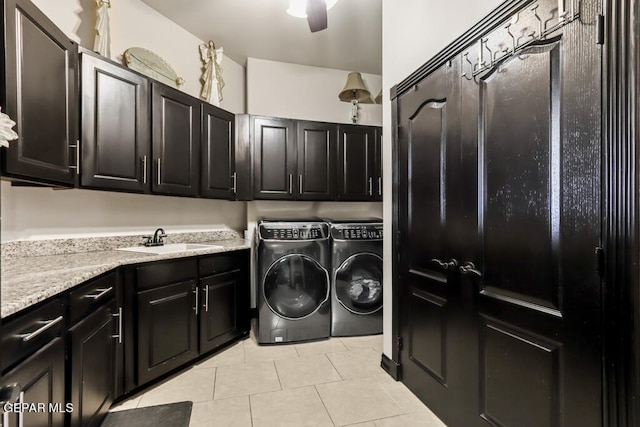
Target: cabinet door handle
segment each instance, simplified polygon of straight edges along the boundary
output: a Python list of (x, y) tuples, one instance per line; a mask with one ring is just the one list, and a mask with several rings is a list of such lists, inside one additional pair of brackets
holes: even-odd
[(157, 185), (160, 186), (161, 184), (161, 158), (158, 158), (157, 161)]
[(373, 194), (373, 181), (372, 177), (369, 177), (368, 184), (369, 182), (369, 195), (372, 196)]
[(378, 177), (378, 195), (381, 196), (382, 196), (382, 178), (380, 177)]
[[(24, 427), (24, 410), (21, 410), (18, 415), (18, 427)], [(24, 391), (21, 391), (20, 394), (19, 400), (20, 406), (21, 408), (24, 401)]]
[(147, 157), (145, 154), (143, 157), (143, 184), (146, 184), (147, 182)]
[(299, 194), (302, 194), (303, 192), (303, 176), (301, 173), (299, 176)]
[(232, 176), (233, 182), (232, 191), (235, 195), (237, 192), (237, 172), (234, 172)]
[(209, 286), (207, 285), (205, 285), (205, 311), (208, 312), (209, 310)]
[(0, 407), (0, 411), (2, 412), (2, 425), (8, 427), (9, 425), (9, 412), (5, 412), (2, 408), (5, 404), (12, 404), (18, 402), (20, 398), (22, 392), (20, 384), (16, 383), (11, 383), (4, 386), (0, 388), (0, 403), (2, 407)]
[(113, 286), (108, 288), (102, 288), (95, 290), (98, 292), (97, 294), (85, 295), (84, 298), (90, 298), (94, 300), (95, 301), (101, 298), (113, 290)]
[(195, 311), (195, 315), (198, 315), (199, 297), (199, 295), (198, 288), (196, 287), (193, 292), (195, 295), (195, 305), (194, 309)]
[(112, 336), (112, 338), (117, 338), (119, 344), (122, 344), (123, 336), (123, 309), (124, 308), (120, 307), (118, 309), (118, 313), (113, 313), (112, 316), (118, 318), (118, 332), (117, 334)]
[(458, 263), (456, 259), (451, 259), (450, 261), (446, 262), (436, 258), (430, 260), (431, 263), (436, 265), (439, 267), (444, 270), (454, 270), (457, 266), (458, 268)]
[(289, 174), (289, 194), (292, 194), (293, 179), (292, 174)]
[(45, 321), (43, 326), (34, 331), (30, 333), (17, 335), (22, 339), (23, 342), (27, 342), (35, 338), (41, 334), (55, 325), (59, 323), (63, 320), (63, 316), (59, 316), (56, 318), (51, 320)]
[(460, 266), (459, 270), (462, 275), (474, 276), (472, 277), (481, 278), (482, 276), (482, 272), (481, 272), (475, 268), (475, 265), (471, 262), (466, 262), (465, 264)]

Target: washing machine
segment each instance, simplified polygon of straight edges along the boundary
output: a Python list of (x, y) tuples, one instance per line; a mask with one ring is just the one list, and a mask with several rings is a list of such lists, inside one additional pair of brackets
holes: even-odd
[(256, 303), (258, 313), (255, 334), (258, 344), (269, 344), (321, 339), (330, 337), (331, 320), (330, 279), (330, 260), (329, 227), (327, 223), (319, 219), (304, 219), (288, 220), (264, 218), (258, 221), (256, 236), (257, 242), (256, 259), (257, 273), (256, 282), (258, 289)]
[(348, 336), (381, 334), (383, 326), (383, 227), (382, 220), (378, 218), (357, 220), (330, 220), (332, 263), (331, 273), (332, 281), (331, 293), (332, 309), (331, 336)]

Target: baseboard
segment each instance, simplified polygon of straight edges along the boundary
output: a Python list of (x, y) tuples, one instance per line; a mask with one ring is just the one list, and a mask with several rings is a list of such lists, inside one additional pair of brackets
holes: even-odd
[(398, 382), (401, 378), (401, 365), (389, 358), (384, 354), (382, 354), (381, 367), (393, 378)]

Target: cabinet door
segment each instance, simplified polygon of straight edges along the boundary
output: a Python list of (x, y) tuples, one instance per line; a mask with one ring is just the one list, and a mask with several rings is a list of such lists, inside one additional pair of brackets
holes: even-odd
[(198, 195), (199, 189), (199, 161), (200, 127), (200, 101), (180, 91), (158, 83), (154, 82), (152, 86), (152, 132), (153, 180), (152, 191), (164, 194), (194, 196)]
[(248, 302), (245, 291), (248, 286), (245, 279), (245, 275), (239, 270), (233, 271), (201, 279), (202, 302), (200, 320), (200, 352), (205, 353), (232, 340), (248, 330), (245, 320), (247, 313)]
[(294, 177), (296, 173), (296, 154), (294, 126), (292, 121), (281, 119), (254, 117), (253, 122), (254, 162), (254, 196), (258, 199), (272, 199), (289, 200), (294, 198)]
[(382, 201), (383, 199), (382, 195), (383, 189), (382, 184), (382, 162), (383, 164), (382, 155), (382, 128), (376, 128), (375, 151), (374, 178), (374, 194), (373, 196), (374, 200)]
[(15, 130), (20, 137), (12, 142), (2, 157), (3, 175), (46, 183), (72, 186), (75, 179), (74, 165), (77, 154), (75, 150), (78, 126), (76, 81), (77, 67), (77, 48), (30, 0), (4, 0), (4, 62), (4, 85), (1, 102), (3, 112), (8, 114), (16, 123)]
[(235, 169), (234, 147), (235, 143), (235, 115), (207, 103), (202, 103), (202, 127), (201, 150), (201, 196), (211, 198), (234, 199), (237, 186), (237, 177)]
[(138, 357), (138, 385), (141, 385), (189, 361), (197, 355), (197, 301), (196, 280), (189, 280), (152, 289), (138, 292)]
[(331, 200), (335, 198), (335, 177), (337, 124), (304, 121), (296, 123), (297, 131), (297, 177), (296, 181), (297, 187), (294, 191), (300, 200)]
[[(2, 379), (2, 384), (18, 383), (22, 387), (21, 403), (44, 403), (48, 410), (43, 412), (39, 411), (16, 413), (9, 413), (9, 426), (64, 427), (64, 413), (66, 409), (72, 409), (65, 406), (65, 360), (63, 339), (56, 338), (33, 355), (8, 373)], [(53, 408), (48, 407), (52, 404)]]
[(115, 299), (84, 319), (70, 329), (68, 335), (70, 352), (68, 356), (71, 400), (74, 405), (74, 411), (69, 414), (69, 425), (73, 427), (80, 426), (99, 426), (103, 418), (114, 399), (116, 371), (117, 339), (113, 337), (117, 330), (114, 326)]
[(82, 158), (80, 176), (82, 186), (108, 189), (143, 192), (149, 190), (150, 144), (148, 83), (146, 78), (108, 61), (83, 52), (81, 56), (82, 82)]
[(338, 200), (373, 200), (375, 173), (374, 169), (375, 157), (375, 128), (355, 125), (340, 125), (338, 132)]

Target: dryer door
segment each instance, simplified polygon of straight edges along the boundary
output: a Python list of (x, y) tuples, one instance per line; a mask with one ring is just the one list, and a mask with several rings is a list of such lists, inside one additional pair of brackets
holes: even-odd
[(367, 315), (382, 309), (383, 299), (382, 276), (383, 265), (382, 258), (377, 255), (369, 253), (360, 253), (351, 256), (345, 260), (335, 272), (335, 289), (336, 297), (340, 304), (353, 313)]
[(263, 284), (264, 299), (271, 310), (281, 317), (289, 319), (300, 319), (308, 316), (317, 311), (328, 298), (330, 286), (328, 272), (315, 260), (305, 255), (297, 254), (289, 254), (279, 259), (272, 264), (266, 273)]

